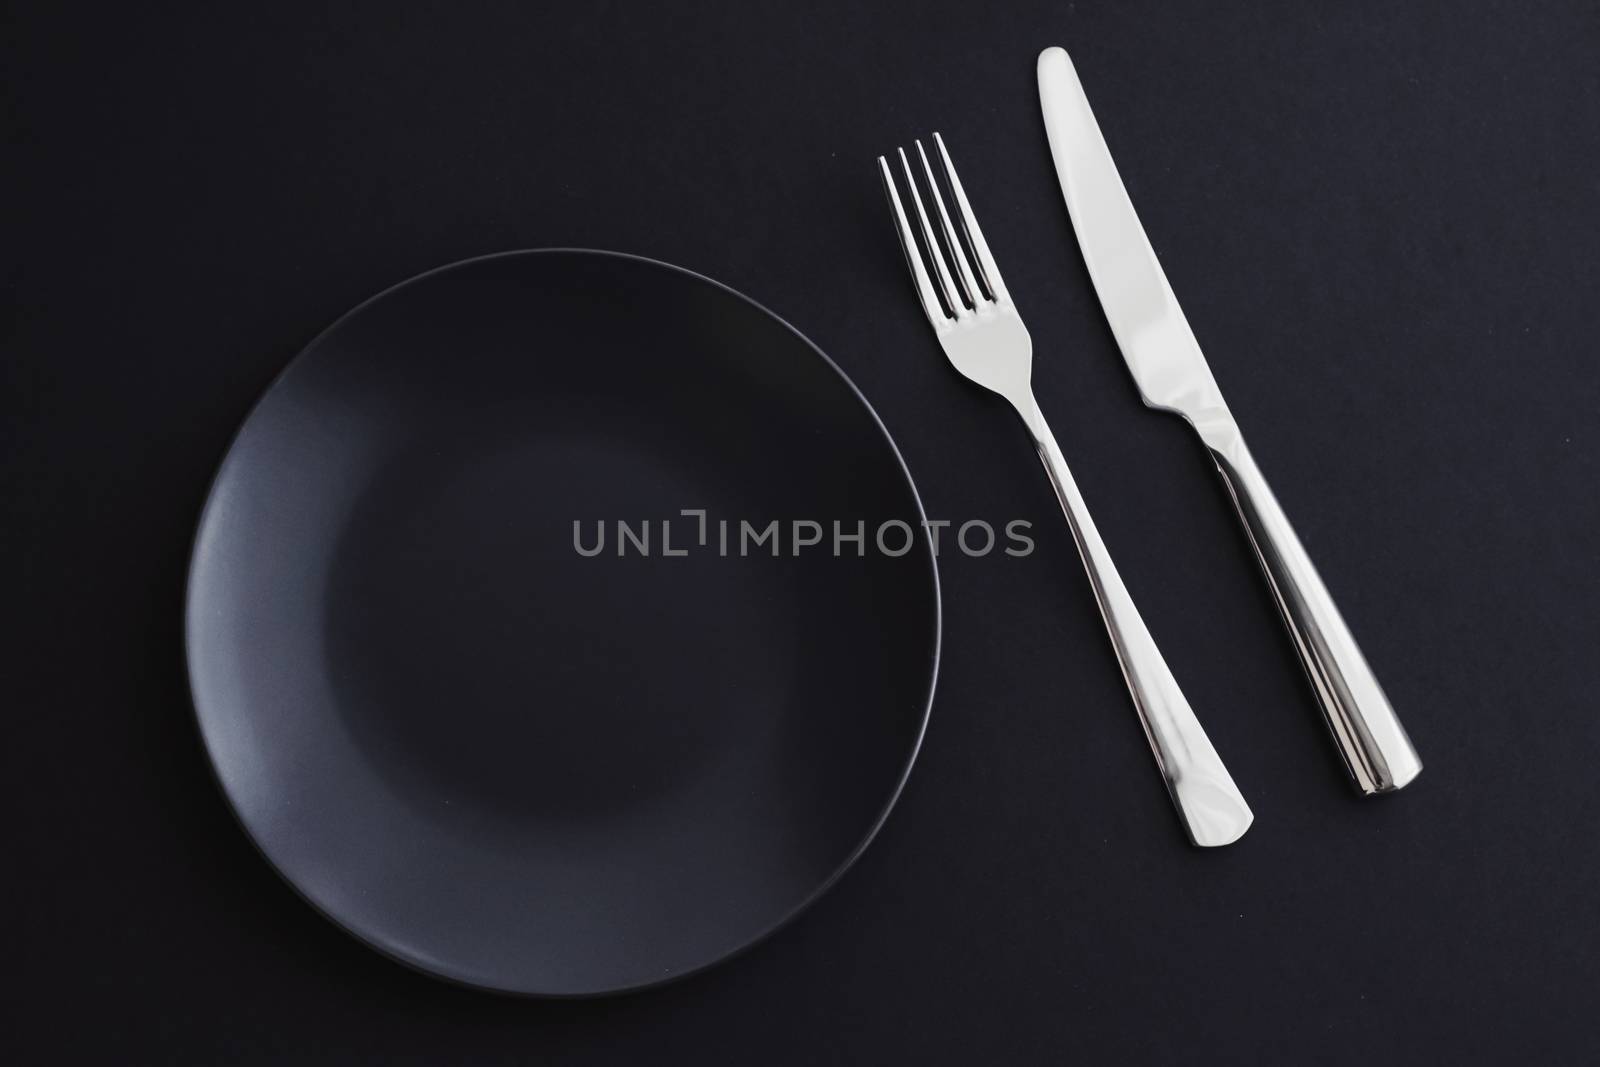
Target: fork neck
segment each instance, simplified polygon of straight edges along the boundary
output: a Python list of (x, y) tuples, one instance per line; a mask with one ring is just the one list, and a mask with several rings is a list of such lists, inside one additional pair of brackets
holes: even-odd
[(1037, 444), (1042, 446), (1047, 442), (1054, 445), (1054, 439), (1035, 398), (1031, 390), (1019, 396), (1011, 396), (1007, 398), (1019, 415)]

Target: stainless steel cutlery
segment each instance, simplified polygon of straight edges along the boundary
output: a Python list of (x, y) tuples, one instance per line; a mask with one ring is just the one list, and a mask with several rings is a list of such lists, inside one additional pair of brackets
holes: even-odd
[(988, 247), (941, 137), (935, 133), (934, 143), (954, 209), (954, 221), (920, 140), (916, 145), (922, 179), (938, 223), (936, 233), (904, 149), (897, 155), (917, 221), (913, 230), (888, 161), (879, 156), (879, 167), (918, 298), (947, 357), (963, 375), (1009, 400), (1027, 427), (1068, 522), (1133, 701), (1173, 801), (1194, 844), (1214, 847), (1238, 840), (1254, 818), (1173, 677), (1116, 570), (1031, 390), (1032, 342)]
[(1147, 406), (1181, 415), (1192, 425), (1212, 455), (1244, 525), (1334, 739), (1359, 790), (1369, 795), (1403, 788), (1421, 771), (1421, 762), (1387, 698), (1244, 442), (1133, 208), (1066, 51), (1050, 47), (1039, 56), (1037, 71), (1043, 115), (1058, 178), (1083, 255), (1108, 321)]
[[(1059, 182), (1086, 265), (1119, 347), (1147, 406), (1180, 415), (1194, 428), (1217, 465), (1344, 763), (1357, 787), (1366, 795), (1396, 791), (1417, 777), (1422, 766), (1413, 745), (1246, 444), (1139, 222), (1067, 52), (1051, 47), (1039, 55), (1037, 74), (1044, 122)], [(936, 169), (920, 141), (914, 142), (918, 167), (899, 149), (899, 181), (887, 158), (878, 157), (879, 169), (918, 299), (948, 359), (964, 376), (1005, 398), (1022, 418), (1049, 476), (1079, 551), (1128, 688), (1176, 808), (1193, 843), (1207, 847), (1232, 843), (1250, 827), (1253, 816), (1181, 692), (1123, 584), (1032, 392), (1032, 341), (1000, 274), (940, 135), (935, 134)], [(907, 215), (900, 182), (914, 210)]]

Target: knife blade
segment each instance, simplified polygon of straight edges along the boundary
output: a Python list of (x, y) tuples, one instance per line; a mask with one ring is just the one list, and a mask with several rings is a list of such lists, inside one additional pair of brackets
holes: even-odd
[(1364, 794), (1389, 792), (1405, 786), (1420, 773), (1421, 763), (1407, 734), (1246, 445), (1135, 212), (1069, 56), (1062, 48), (1047, 48), (1039, 57), (1037, 71), (1043, 118), (1059, 182), (1086, 265), (1118, 345), (1147, 406), (1180, 414), (1194, 427), (1217, 464), (1311, 684), (1321, 711), (1353, 781)]

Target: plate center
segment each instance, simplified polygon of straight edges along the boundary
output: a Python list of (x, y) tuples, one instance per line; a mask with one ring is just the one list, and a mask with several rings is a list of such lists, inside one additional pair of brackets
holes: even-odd
[[(325, 602), (327, 662), (342, 713), (364, 751), (397, 791), (433, 808), (458, 807), (520, 821), (601, 817), (653, 804), (711, 774), (727, 759), (755, 756), (786, 705), (794, 636), (761, 602), (773, 590), (747, 561), (660, 555), (661, 520), (705, 493), (650, 449), (614, 440), (475, 441), (464, 426), (419, 442), (384, 466), (357, 502), (331, 567)], [(652, 553), (617, 555), (617, 520), (636, 530), (649, 521)], [(573, 521), (586, 550), (604, 528), (605, 550), (588, 558), (575, 549)], [(681, 520), (673, 535), (681, 543), (694, 537), (693, 520)]]

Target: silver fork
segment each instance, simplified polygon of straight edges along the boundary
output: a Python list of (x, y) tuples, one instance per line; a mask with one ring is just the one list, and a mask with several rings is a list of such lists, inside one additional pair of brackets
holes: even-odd
[(934, 276), (928, 273), (888, 162), (880, 155), (878, 162), (900, 239), (921, 304), (947, 357), (963, 375), (1009, 400), (1029, 430), (1070, 527), (1136, 709), (1168, 789), (1190, 839), (1198, 846), (1221, 846), (1237, 840), (1250, 826), (1253, 816), (1179, 688), (1128, 593), (1093, 522), (1054, 437), (1043, 418), (1031, 388), (1032, 341), (1003, 282), (939, 133), (933, 135), (940, 164), (957, 212), (954, 225), (920, 139), (915, 146), (943, 240), (937, 239), (905, 150), (897, 150)]

